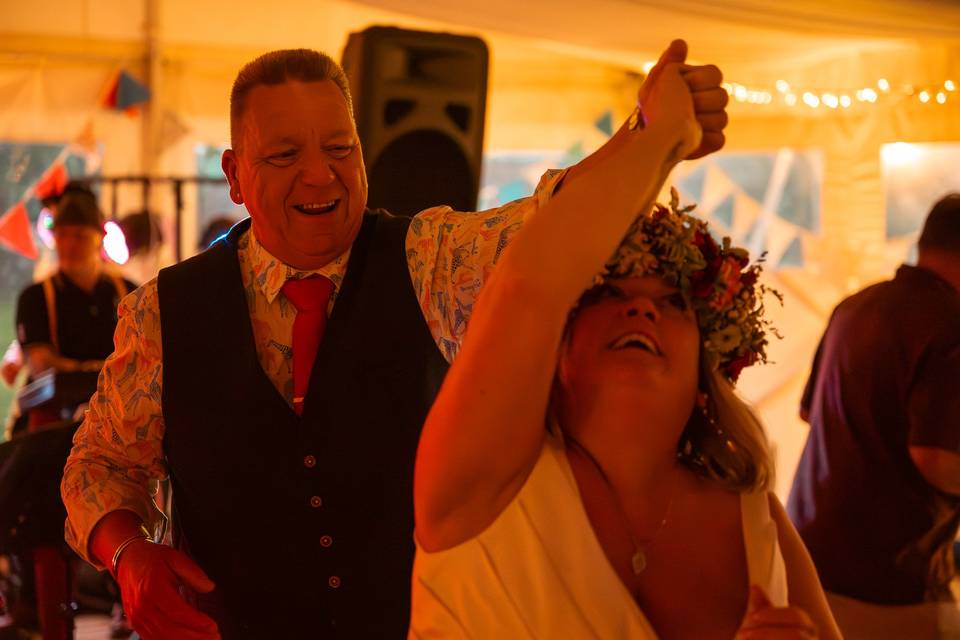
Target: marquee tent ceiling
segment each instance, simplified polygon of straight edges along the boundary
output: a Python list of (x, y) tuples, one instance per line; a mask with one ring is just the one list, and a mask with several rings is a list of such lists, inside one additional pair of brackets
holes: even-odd
[(960, 42), (960, 4), (952, 0), (795, 0), (788, 3), (772, 3), (766, 0), (672, 0), (668, 3), (657, 0), (462, 0), (350, 0), (355, 3), (424, 18), (535, 39), (629, 64), (656, 54), (672, 37), (683, 37), (691, 43), (691, 54), (700, 59), (720, 62), (743, 72), (794, 63), (802, 65), (844, 57), (858, 52), (887, 49), (918, 44), (956, 48)]
[[(79, 3), (68, 0), (36, 0), (30, 3), (10, 3), (0, 14), (0, 52), (55, 50), (91, 56), (111, 42), (142, 43), (147, 31), (158, 36), (167, 57), (185, 58), (170, 47), (200, 45), (207, 48), (193, 56), (190, 64), (219, 57), (216, 47), (227, 48), (231, 71), (238, 48), (255, 52), (285, 46), (310, 46), (338, 54), (348, 33), (372, 24), (394, 24), (402, 27), (474, 33), (487, 39), (497, 60), (515, 62), (538, 60), (537, 51), (553, 55), (560, 52), (636, 70), (659, 53), (671, 38), (683, 37), (690, 43), (692, 60), (717, 62), (734, 82), (767, 84), (786, 70), (803, 85), (833, 87), (859, 82), (879, 69), (888, 76), (926, 74), (930, 78), (904, 77), (903, 81), (940, 82), (951, 68), (960, 67), (960, 4), (954, 0), (793, 0), (787, 3), (764, 0), (368, 0), (281, 0), (269, 3), (252, 0), (99, 0)], [(39, 42), (36, 36), (45, 36), (55, 42)], [(143, 49), (130, 52), (135, 58)]]

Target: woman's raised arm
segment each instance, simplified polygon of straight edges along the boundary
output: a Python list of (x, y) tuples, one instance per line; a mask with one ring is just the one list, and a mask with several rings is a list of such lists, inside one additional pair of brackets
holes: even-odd
[(424, 426), (416, 462), (415, 509), (418, 541), (427, 552), (446, 549), (477, 535), (494, 520), (516, 494), (537, 459), (543, 443), (545, 413), (566, 318), (573, 304), (612, 254), (637, 214), (650, 208), (672, 167), (700, 144), (701, 134), (689, 88), (681, 75), (682, 64), (661, 58), (642, 105), (647, 122), (646, 129), (622, 128), (617, 135), (624, 137), (591, 161), (527, 222), (505, 251), (476, 304), (460, 353), (452, 366)]

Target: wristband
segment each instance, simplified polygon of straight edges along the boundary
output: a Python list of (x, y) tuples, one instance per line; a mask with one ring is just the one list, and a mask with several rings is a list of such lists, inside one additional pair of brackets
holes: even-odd
[(118, 545), (113, 555), (111, 563), (111, 572), (116, 579), (117, 577), (117, 567), (121, 554), (128, 546), (137, 541), (142, 540), (152, 541), (152, 537), (149, 533), (145, 526), (141, 525), (140, 530), (137, 534), (126, 539)]
[(639, 102), (636, 107), (629, 117), (628, 120), (628, 129), (632, 131), (645, 128), (645, 119)]

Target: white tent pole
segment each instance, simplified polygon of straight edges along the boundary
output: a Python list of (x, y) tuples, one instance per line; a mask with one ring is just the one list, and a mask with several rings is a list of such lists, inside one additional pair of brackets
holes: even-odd
[[(141, 166), (143, 175), (160, 176), (166, 169), (161, 157), (164, 147), (161, 137), (163, 115), (165, 108), (165, 98), (162, 66), (164, 57), (161, 20), (163, 0), (144, 0), (145, 25), (144, 34), (146, 82), (151, 94), (143, 114), (141, 146)], [(164, 227), (168, 237), (172, 237), (172, 242), (163, 243), (155, 257), (159, 264), (169, 264), (175, 260), (174, 248), (182, 243), (182, 233), (172, 216), (171, 203), (173, 199), (167, 185), (158, 183), (151, 186), (149, 197), (142, 203), (149, 211), (162, 213)]]
[(161, 63), (162, 57), (160, 38), (160, 0), (145, 0), (145, 17), (146, 83), (151, 93), (151, 97), (144, 110), (141, 150), (141, 167), (144, 174), (153, 175), (159, 167), (158, 148), (158, 140), (160, 120), (162, 111)]

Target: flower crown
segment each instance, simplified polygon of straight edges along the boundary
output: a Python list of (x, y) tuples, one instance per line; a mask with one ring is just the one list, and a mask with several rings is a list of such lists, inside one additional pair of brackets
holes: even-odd
[(657, 203), (649, 216), (639, 217), (633, 224), (619, 247), (598, 277), (598, 285), (607, 279), (651, 275), (661, 275), (688, 298), (696, 314), (708, 367), (718, 369), (730, 382), (736, 382), (743, 368), (758, 362), (766, 363), (767, 329), (781, 337), (764, 316), (763, 294), (770, 292), (783, 304), (780, 292), (757, 282), (764, 256), (750, 266), (747, 249), (731, 246), (730, 238), (725, 236), (719, 245), (711, 235), (706, 222), (689, 214), (697, 205), (680, 207), (677, 190), (672, 188), (669, 208)]

